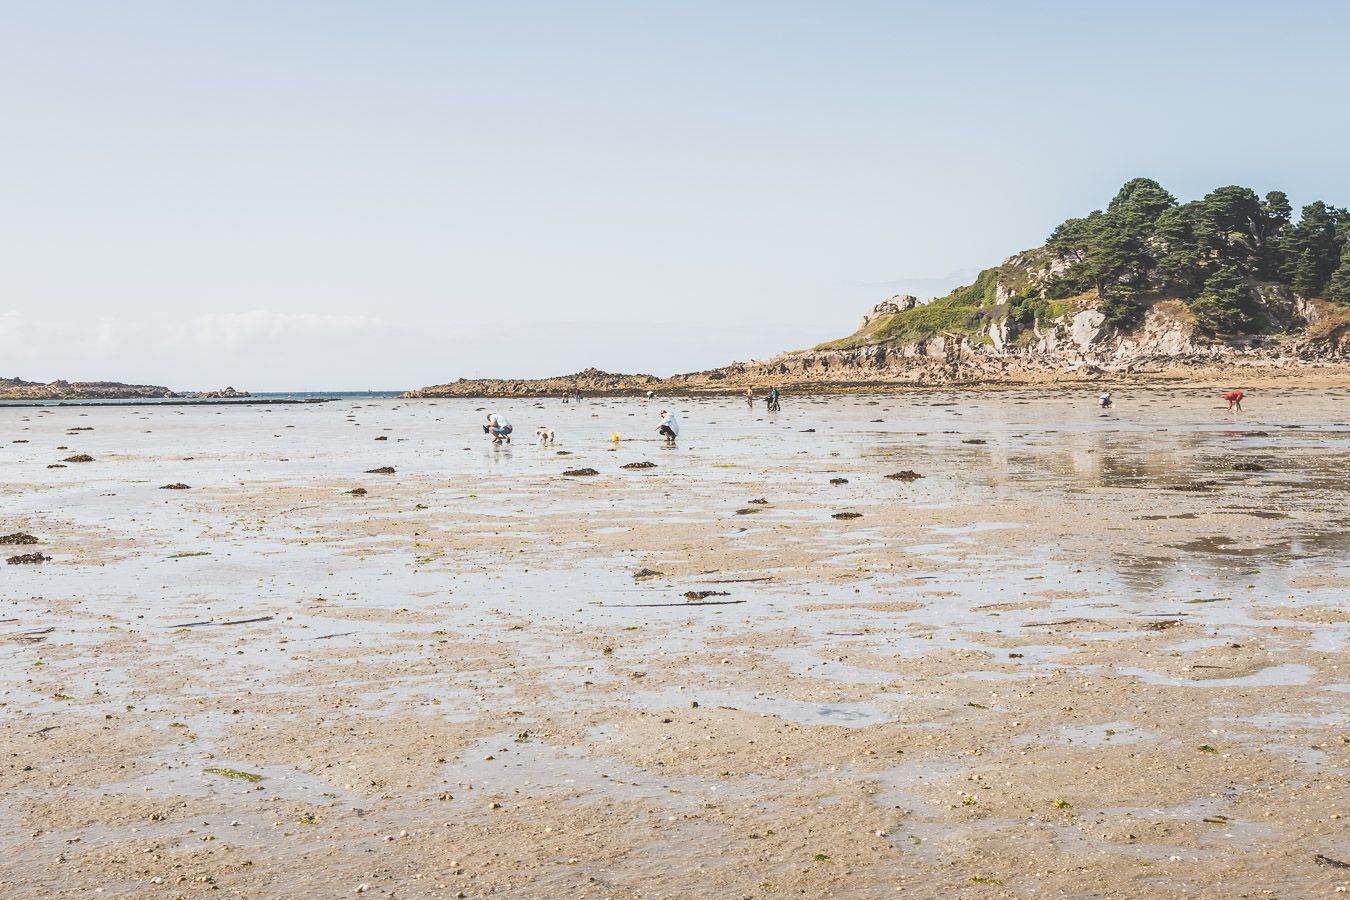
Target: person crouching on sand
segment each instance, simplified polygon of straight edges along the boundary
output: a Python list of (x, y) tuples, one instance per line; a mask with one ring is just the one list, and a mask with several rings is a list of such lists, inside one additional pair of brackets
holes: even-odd
[(1241, 402), (1245, 395), (1241, 390), (1235, 390), (1223, 395), (1223, 399), (1228, 400), (1228, 410), (1238, 412), (1242, 411)]
[(504, 416), (494, 413), (489, 413), (483, 426), (484, 434), (492, 434), (492, 444), (510, 443), (510, 436), (513, 430), (511, 423)]
[(667, 444), (673, 444), (679, 432), (679, 423), (674, 413), (666, 410), (661, 410), (661, 421), (657, 431), (664, 437)]

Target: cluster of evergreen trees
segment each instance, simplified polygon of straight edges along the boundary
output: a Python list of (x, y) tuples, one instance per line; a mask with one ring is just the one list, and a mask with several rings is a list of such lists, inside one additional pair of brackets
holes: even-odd
[(1230, 186), (1218, 188), (1201, 199), (1181, 204), (1154, 180), (1139, 178), (1127, 182), (1107, 207), (1082, 218), (1071, 218), (1055, 229), (1046, 246), (1071, 262), (1069, 269), (1046, 286), (1046, 297), (1065, 298), (1094, 288), (1104, 302), (1104, 311), (1116, 324), (1129, 324), (1142, 314), (1141, 300), (1149, 293), (1179, 296), (1185, 301), (1202, 329), (1214, 334), (1261, 331), (1268, 323), (1253, 287), (1259, 283), (1284, 285), (1300, 295), (1350, 303), (1350, 212), (1319, 201), (1304, 207), (1296, 224), (1286, 194), (1274, 190), (1262, 198), (1249, 188)]

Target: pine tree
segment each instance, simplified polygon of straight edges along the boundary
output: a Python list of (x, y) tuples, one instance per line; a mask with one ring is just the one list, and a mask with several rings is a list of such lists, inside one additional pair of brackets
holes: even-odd
[(1204, 332), (1213, 335), (1220, 335), (1247, 331), (1257, 323), (1257, 311), (1253, 290), (1235, 265), (1224, 265), (1208, 277), (1199, 296), (1188, 303), (1188, 307), (1195, 316), (1197, 327)]
[(1329, 299), (1342, 303), (1350, 303), (1350, 243), (1342, 248), (1340, 263), (1329, 280), (1326, 290), (1326, 295)]
[(1318, 201), (1303, 207), (1301, 220), (1289, 230), (1282, 241), (1285, 260), (1282, 273), (1296, 293), (1306, 297), (1320, 296), (1337, 268), (1340, 255), (1340, 242), (1337, 235), (1339, 225), (1350, 222), (1350, 213)]

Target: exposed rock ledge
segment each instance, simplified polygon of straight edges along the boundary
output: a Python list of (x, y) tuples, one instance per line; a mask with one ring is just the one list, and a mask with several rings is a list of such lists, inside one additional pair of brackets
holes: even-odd
[(169, 398), (179, 396), (165, 386), (127, 384), (115, 382), (71, 382), (59, 380), (47, 383), (31, 382), (16, 378), (0, 378), (0, 400), (79, 400)]
[(1140, 327), (1124, 333), (1108, 326), (1100, 312), (1089, 309), (1047, 324), (1013, 342), (995, 326), (987, 336), (942, 334), (916, 341), (840, 349), (794, 351), (771, 359), (660, 379), (649, 375), (620, 375), (589, 369), (576, 375), (534, 380), (462, 380), (406, 393), (405, 398), (559, 396), (574, 385), (588, 395), (731, 393), (774, 385), (824, 390), (864, 387), (1068, 382), (1109, 377), (1159, 377), (1282, 376), (1328, 369), (1350, 377), (1350, 324), (1332, 324), (1287, 336), (1257, 336), (1227, 341), (1206, 341), (1170, 304), (1155, 305)]
[(634, 375), (607, 373), (592, 367), (572, 375), (529, 380), (511, 379), (460, 379), (456, 382), (423, 388), (405, 393), (404, 398), (456, 397), (559, 396), (575, 388), (585, 396), (616, 395), (638, 393), (656, 389), (665, 384), (661, 379), (651, 375)]

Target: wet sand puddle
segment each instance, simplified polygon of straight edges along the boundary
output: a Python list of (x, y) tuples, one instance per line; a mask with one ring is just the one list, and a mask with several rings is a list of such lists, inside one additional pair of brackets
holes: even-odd
[[(1121, 394), (1111, 419), (1081, 401), (1026, 392), (808, 398), (770, 417), (732, 400), (617, 400), (518, 407), (515, 445), (487, 450), (476, 427), (486, 403), (367, 401), (281, 408), (0, 410), (6, 442), (3, 530), (36, 533), (51, 563), (5, 567), (0, 646), (7, 769), (0, 794), (0, 843), (25, 869), (1, 878), (22, 891), (259, 890), (296, 864), (313, 872), (318, 891), (385, 890), (420, 894), (674, 893), (695, 879), (714, 895), (933, 893), (991, 890), (1137, 896), (1206, 885), (1218, 872), (1276, 890), (1288, 879), (1330, 887), (1338, 871), (1311, 858), (1350, 856), (1336, 813), (1346, 801), (1344, 592), (1350, 581), (1343, 466), (1350, 430), (1316, 421), (1332, 405), (1311, 394), (1236, 426), (1197, 394)], [(670, 450), (646, 433), (660, 403), (674, 404), (686, 429)], [(526, 439), (535, 424), (555, 427), (560, 443), (542, 448)], [(95, 461), (46, 467), (77, 451)]]

